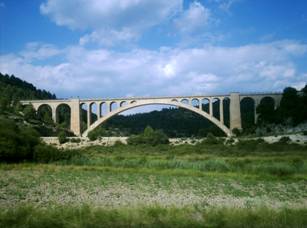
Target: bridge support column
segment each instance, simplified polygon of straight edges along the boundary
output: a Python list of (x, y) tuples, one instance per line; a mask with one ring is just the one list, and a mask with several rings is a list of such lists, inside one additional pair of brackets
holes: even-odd
[(223, 125), (224, 123), (224, 115), (223, 102), (223, 98), (218, 99), (220, 100), (219, 104), (220, 116), (220, 121)]
[(96, 115), (97, 113), (97, 121), (101, 116), (100, 103), (96, 103), (97, 111)]
[(57, 123), (57, 112), (56, 114), (57, 107), (55, 106), (51, 106), (52, 114), (52, 119), (54, 123)]
[(241, 120), (240, 103), (240, 97), (239, 93), (231, 93), (230, 96), (230, 128), (232, 131), (235, 127), (236, 128), (240, 130), (242, 129)]
[(211, 97), (209, 100), (209, 113), (212, 117), (213, 115), (213, 100)]
[(254, 114), (254, 116), (255, 114), (254, 119), (256, 125), (258, 120), (259, 114), (257, 112), (257, 108), (260, 103), (260, 99), (262, 98), (256, 98), (255, 101)]
[(87, 128), (89, 128), (91, 124), (91, 104), (88, 105), (87, 116)]
[(70, 130), (77, 136), (81, 136), (80, 121), (80, 103), (79, 99), (72, 99), (70, 103), (71, 113), (71, 121), (70, 119), (71, 125)]

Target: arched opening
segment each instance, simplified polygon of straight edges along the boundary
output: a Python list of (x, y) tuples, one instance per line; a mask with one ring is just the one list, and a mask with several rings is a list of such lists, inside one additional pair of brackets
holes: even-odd
[(136, 101), (134, 100), (129, 103), (132, 104), (136, 103)]
[(253, 127), (255, 122), (255, 100), (249, 97), (246, 97), (242, 99), (240, 103), (241, 117), (242, 128), (245, 130), (249, 129)]
[(197, 98), (193, 98), (191, 102), (193, 107), (198, 108), (199, 108), (200, 103), (198, 99)]
[(188, 105), (189, 104), (189, 100), (185, 98), (181, 100), (181, 103)]
[(118, 107), (118, 106), (117, 102), (111, 102), (110, 105), (110, 112), (115, 111)]
[(99, 107), (100, 105), (99, 109), (100, 107), (100, 117), (105, 116), (108, 112), (107, 104), (104, 102), (103, 102), (101, 103), (100, 103)]
[(70, 124), (71, 114), (71, 110), (69, 105), (65, 104), (61, 104), (57, 106), (56, 110), (57, 122), (61, 127), (65, 128), (70, 129), (71, 123)]
[(174, 102), (178, 102), (178, 100), (177, 99), (173, 99), (170, 101)]
[(37, 111), (37, 115), (38, 119), (48, 124), (52, 124), (54, 123), (52, 117), (52, 109), (49, 105), (45, 104), (44, 104), (40, 106), (39, 107)]
[(80, 106), (80, 123), (81, 133), (82, 133), (87, 129), (88, 123), (87, 113), (88, 111), (88, 105), (85, 103), (81, 103)]
[(219, 98), (216, 98), (212, 99), (212, 105), (213, 111), (212, 109), (212, 114), (216, 119), (220, 120), (220, 100)]
[(95, 123), (93, 122), (97, 121), (97, 104), (94, 102), (92, 102), (89, 106), (90, 117), (89, 115), (90, 119), (89, 117), (90, 124)]
[(202, 108), (202, 110), (207, 113), (209, 114), (209, 101), (210, 103), (209, 99), (205, 98), (204, 99), (203, 98), (201, 102)]
[(224, 118), (224, 125), (228, 127), (229, 129), (230, 127), (230, 98), (226, 97), (223, 100), (223, 108), (224, 116), (223, 114)]
[(273, 98), (271, 97), (265, 97), (261, 99), (260, 103), (257, 108), (256, 110), (259, 115), (259, 117), (257, 121), (264, 122), (273, 123), (275, 120), (275, 102)]
[(124, 107), (129, 104), (125, 101), (121, 101), (120, 103), (120, 107)]
[[(115, 110), (105, 117), (100, 119), (89, 128), (83, 135), (86, 136), (89, 132), (98, 128), (99, 130), (99, 125), (103, 126), (104, 135), (106, 136), (105, 131), (113, 127), (113, 133), (121, 128), (123, 132), (132, 127), (134, 129), (141, 129), (140, 125), (145, 122), (147, 123), (143, 127), (149, 125), (155, 129), (162, 129), (168, 133), (170, 137), (181, 137), (204, 136), (211, 132), (218, 136), (230, 135), (230, 130), (228, 129), (218, 121), (207, 114), (198, 109), (195, 110), (193, 107), (186, 106), (180, 103), (176, 106), (171, 103), (158, 102), (152, 103), (145, 103), (143, 102), (137, 105)], [(138, 108), (143, 109), (149, 106), (158, 106), (165, 105), (170, 108), (157, 111), (153, 111), (149, 114), (145, 113), (132, 113), (131, 111)], [(129, 113), (129, 115), (125, 115), (125, 111)], [(183, 131), (177, 129), (179, 129), (186, 129)], [(107, 135), (111, 137), (115, 135)], [(183, 132), (186, 134), (181, 134)]]

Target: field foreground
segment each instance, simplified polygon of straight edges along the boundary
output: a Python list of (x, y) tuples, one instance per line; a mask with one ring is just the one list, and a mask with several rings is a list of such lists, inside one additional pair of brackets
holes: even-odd
[(244, 147), (227, 149), (214, 145), (206, 145), (160, 146), (156, 147), (116, 145), (111, 147), (93, 147), (82, 150), (82, 156), (66, 161), (60, 161), (47, 164), (28, 163), (0, 165), (0, 227), (85, 227), (100, 227), (151, 226), (158, 227), (165, 226), (246, 227), (307, 227), (307, 187), (306, 146), (284, 146), (285, 150), (270, 148), (270, 151), (264, 151), (248, 146), (249, 150)]

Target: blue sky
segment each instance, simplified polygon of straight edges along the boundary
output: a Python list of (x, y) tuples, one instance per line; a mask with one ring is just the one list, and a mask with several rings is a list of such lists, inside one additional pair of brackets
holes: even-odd
[(25, 0), (0, 0), (0, 72), (13, 74), (34, 84), (38, 87), (52, 91), (60, 97), (103, 97), (150, 96), (228, 93), (232, 91), (249, 92), (260, 91), (280, 91), (286, 86), (303, 87), (307, 80), (307, 0), (204, 0), (200, 1), (182, 0)]

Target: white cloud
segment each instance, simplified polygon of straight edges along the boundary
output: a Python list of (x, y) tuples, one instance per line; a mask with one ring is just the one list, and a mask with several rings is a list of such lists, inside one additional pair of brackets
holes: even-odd
[[(206, 46), (199, 48), (188, 48), (184, 49), (170, 48), (163, 48), (157, 51), (142, 49), (136, 49), (125, 52), (112, 51), (105, 49), (99, 49), (91, 50), (81, 46), (72, 46), (60, 51), (60, 57), (64, 60), (56, 64), (47, 64), (40, 66), (29, 60), (26, 47), (22, 55), (9, 54), (0, 57), (0, 72), (13, 74), (33, 83), (41, 88), (47, 89), (63, 97), (77, 96), (84, 97), (123, 97), (129, 94), (135, 96), (154, 95), (159, 96), (166, 95), (224, 93), (228, 93), (232, 91), (265, 91), (280, 90), (287, 86), (304, 84), (307, 80), (307, 75), (303, 74), (295, 62), (299, 58), (306, 58), (307, 44), (300, 43), (295, 41), (281, 41), (272, 43), (248, 45), (236, 47)], [(35, 48), (39, 50), (40, 46)]]
[(98, 42), (96, 43), (109, 46), (113, 43), (113, 39), (119, 42), (137, 38), (140, 33), (149, 28), (167, 20), (182, 10), (183, 0), (127, 0), (64, 0), (47, 0), (39, 6), (41, 13), (51, 18), (58, 26), (66, 26), (73, 29), (89, 30), (93, 32), (84, 36), (80, 39), (80, 43), (84, 44), (90, 42)]
[(113, 46), (117, 44), (129, 43), (131, 41), (136, 40), (139, 38), (139, 34), (136, 32), (132, 30), (126, 29), (124, 29), (119, 31), (115, 30), (99, 30), (85, 35), (80, 38), (79, 43), (81, 45), (85, 45), (91, 43), (95, 43), (100, 45), (109, 47)]
[(56, 56), (61, 54), (61, 50), (60, 50), (53, 45), (49, 44), (45, 44), (37, 42), (29, 42), (31, 43), (27, 43), (26, 46), (25, 50), (19, 53), (24, 59), (28, 61), (39, 60), (43, 60), (51, 57)]
[(118, 28), (120, 29), (129, 27), (138, 28), (150, 27), (159, 23), (163, 20), (180, 11), (182, 6), (182, 0), (154, 0), (156, 1), (148, 0), (85, 0), (48, 0), (40, 6), (41, 13), (50, 17), (57, 24), (63, 26), (67, 26), (73, 29), (78, 28), (89, 28), (93, 29)]
[(175, 25), (178, 30), (182, 33), (191, 33), (196, 32), (200, 30), (203, 30), (204, 28), (209, 22), (211, 14), (209, 9), (203, 6), (201, 3), (197, 2), (192, 2), (187, 10), (184, 11), (180, 16), (180, 17), (175, 20)]

